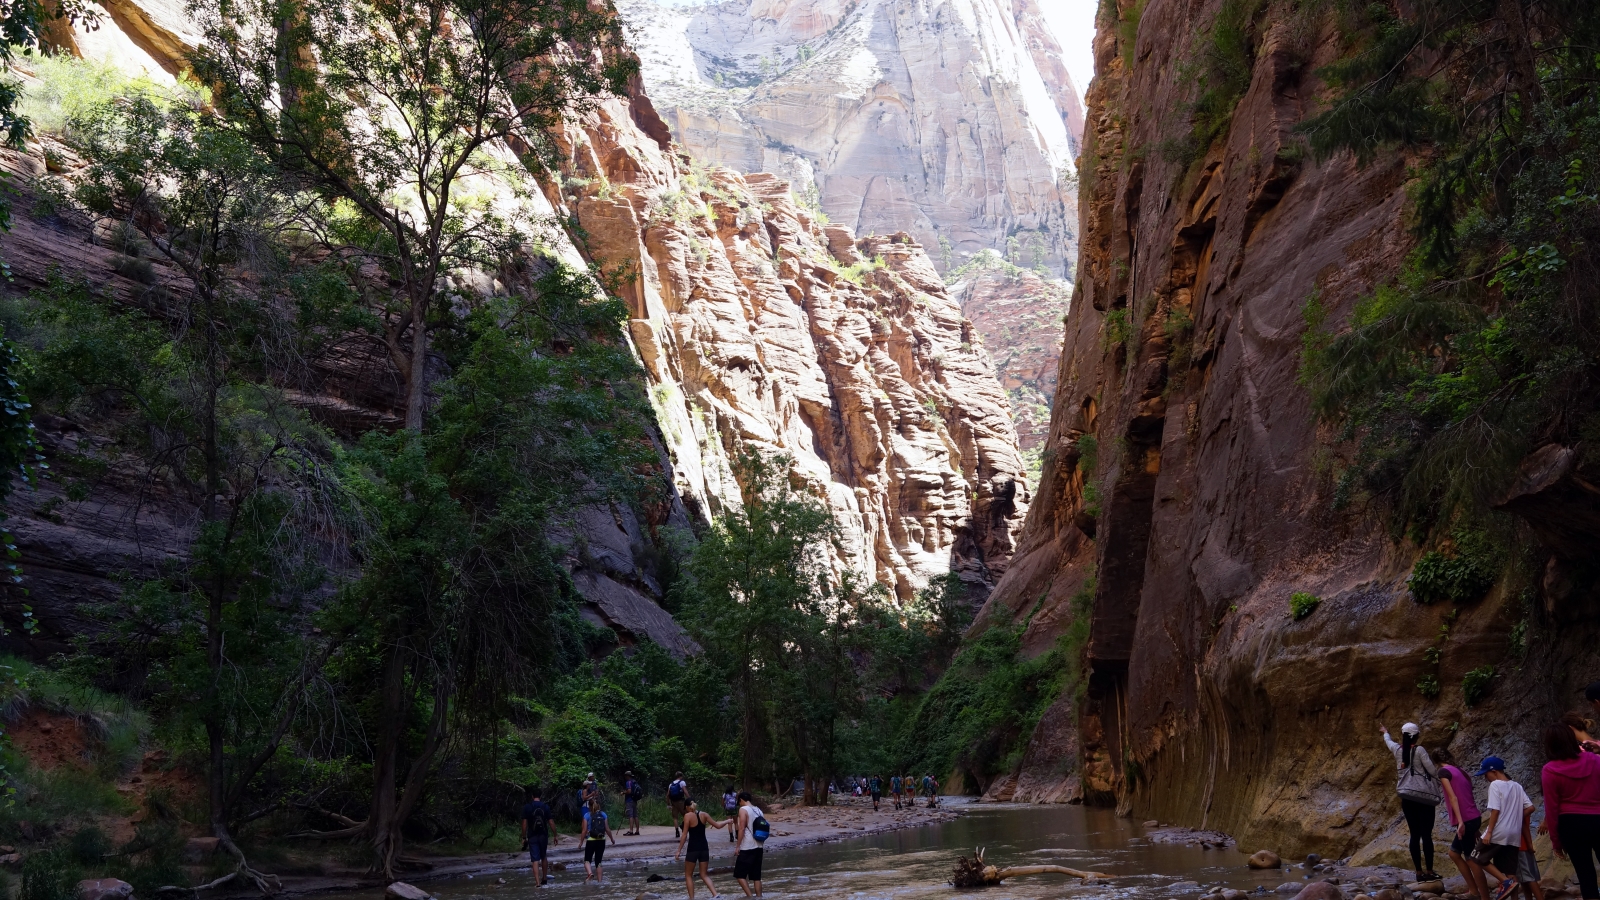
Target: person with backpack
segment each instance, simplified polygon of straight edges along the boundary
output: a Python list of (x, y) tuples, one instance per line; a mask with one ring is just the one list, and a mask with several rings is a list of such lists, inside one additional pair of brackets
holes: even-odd
[(869, 784), (869, 789), (874, 811), (878, 811), (882, 793), (882, 777), (876, 774), (870, 777)]
[(1414, 723), (1403, 724), (1401, 743), (1393, 741), (1386, 727), (1380, 725), (1383, 740), (1395, 758), (1397, 769), (1397, 791), (1410, 836), (1409, 847), (1418, 881), (1433, 881), (1441, 878), (1433, 869), (1434, 846), (1432, 836), (1437, 810), (1443, 796), (1437, 768), (1424, 748), (1419, 745), (1420, 728)]
[(602, 864), (608, 836), (615, 845), (615, 832), (610, 829), (607, 815), (600, 807), (597, 801), (591, 801), (586, 811), (581, 837), (584, 853), (583, 857), (586, 871), (585, 885), (592, 881), (603, 882)]
[(680, 828), (685, 811), (688, 794), (687, 785), (682, 772), (680, 771), (675, 774), (674, 780), (668, 785), (667, 794), (673, 822), (675, 839), (680, 838)]
[(1600, 855), (1600, 757), (1582, 748), (1587, 732), (1580, 737), (1573, 724), (1565, 719), (1547, 728), (1543, 736), (1544, 750), (1548, 760), (1540, 773), (1545, 812), (1544, 820), (1555, 856), (1571, 860), (1583, 900), (1597, 900), (1600, 896), (1600, 884), (1596, 875), (1595, 858)]
[(536, 886), (543, 886), (549, 882), (548, 843), (560, 841), (554, 827), (552, 814), (548, 805), (542, 802), (539, 788), (533, 787), (527, 791), (527, 803), (522, 809), (520, 818), (523, 842), (530, 855), (530, 863)]
[(634, 777), (633, 772), (629, 771), (625, 773), (623, 791), (626, 816), (629, 823), (629, 829), (622, 834), (626, 836), (636, 836), (640, 834), (640, 826), (638, 814), (638, 803), (643, 794), (642, 786)]
[[(695, 893), (694, 878), (696, 865), (698, 865), (700, 879), (714, 898), (719, 896), (709, 877), (709, 847), (705, 831), (708, 826), (720, 829), (732, 823), (715, 821), (710, 815), (700, 811), (692, 798), (687, 800), (683, 832), (678, 845), (677, 858), (684, 858), (684, 875), (689, 900), (693, 900)], [(687, 855), (684, 851), (687, 844)]]
[(737, 792), (733, 785), (729, 784), (725, 789), (722, 800), (726, 816), (726, 821), (730, 826), (728, 829), (730, 843), (736, 841), (735, 828), (731, 827), (731, 824), (737, 815), (739, 805)]
[(737, 837), (737, 851), (733, 873), (747, 897), (752, 896), (761, 896), (761, 877), (764, 841), (770, 836), (770, 826), (761, 810), (754, 805), (752, 796), (747, 790), (738, 793), (739, 811), (736, 821)]
[(935, 778), (930, 774), (926, 774), (922, 783), (923, 790), (927, 799), (926, 804), (928, 808), (934, 808), (937, 804), (939, 784)]
[(889, 784), (890, 792), (895, 810), (901, 810), (901, 802), (902, 784), (900, 775), (892, 775), (889, 780)]

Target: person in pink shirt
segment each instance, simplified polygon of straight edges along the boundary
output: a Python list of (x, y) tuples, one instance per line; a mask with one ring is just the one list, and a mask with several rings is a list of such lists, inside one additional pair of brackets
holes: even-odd
[(1572, 728), (1561, 721), (1546, 727), (1543, 742), (1548, 761), (1543, 768), (1541, 778), (1546, 822), (1554, 851), (1558, 858), (1570, 858), (1578, 879), (1583, 900), (1600, 900), (1600, 888), (1597, 884), (1595, 858), (1600, 852), (1600, 756), (1583, 751)]
[(1434, 754), (1434, 759), (1439, 765), (1439, 776), (1444, 788), (1443, 794), (1448, 811), (1450, 823), (1456, 830), (1448, 851), (1450, 858), (1479, 900), (1489, 900), (1490, 894), (1483, 868), (1470, 861), (1481, 828), (1482, 820), (1481, 813), (1476, 803), (1471, 780), (1454, 762), (1452, 754), (1446, 749), (1439, 749)]

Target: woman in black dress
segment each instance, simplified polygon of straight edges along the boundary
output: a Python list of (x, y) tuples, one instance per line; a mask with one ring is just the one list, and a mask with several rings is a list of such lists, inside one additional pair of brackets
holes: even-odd
[(694, 875), (697, 864), (699, 876), (713, 899), (720, 896), (709, 877), (709, 846), (706, 835), (707, 826), (721, 829), (728, 823), (716, 821), (709, 815), (699, 811), (696, 802), (690, 798), (686, 804), (683, 829), (676, 856), (684, 859), (685, 881), (689, 900), (693, 900), (695, 893)]

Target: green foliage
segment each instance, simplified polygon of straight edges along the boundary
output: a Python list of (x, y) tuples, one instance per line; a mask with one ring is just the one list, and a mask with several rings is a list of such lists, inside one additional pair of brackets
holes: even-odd
[(898, 741), (897, 756), (914, 771), (940, 775), (960, 769), (985, 779), (1011, 767), (1046, 708), (1061, 695), (1068, 677), (1067, 651), (1060, 646), (1030, 660), (1021, 656), (1022, 625), (996, 625), (965, 644), (935, 685), (924, 695)]
[(1494, 5), (1424, 0), (1397, 14), (1384, 4), (1357, 6), (1349, 16), (1356, 52), (1324, 73), (1337, 90), (1328, 110), (1303, 125), (1318, 156), (1350, 149), (1364, 162), (1397, 147), (1422, 153), (1411, 193), (1417, 250), (1396, 279), (1362, 300), (1347, 324), (1310, 320), (1302, 372), (1319, 416), (1356, 447), (1349, 478), (1390, 510), (1396, 531), (1446, 529), (1459, 513), (1483, 519), (1528, 452), (1547, 443), (1579, 445), (1584, 422), (1600, 411), (1593, 380), (1600, 358), (1600, 333), (1588, 295), (1593, 286), (1600, 191), (1600, 96), (1588, 88), (1600, 26), (1600, 9), (1590, 3), (1541, 7), (1536, 48), (1517, 28), (1507, 28)]
[(62, 846), (31, 853), (23, 860), (19, 900), (76, 900), (78, 883), (83, 875), (80, 864), (72, 857), (69, 848)]
[(63, 54), (38, 56), (28, 63), (37, 79), (28, 84), (17, 107), (35, 130), (70, 136), (74, 124), (104, 106), (122, 98), (153, 93), (157, 85), (148, 79), (131, 78), (110, 64)]
[(1102, 336), (1102, 347), (1108, 353), (1122, 350), (1127, 344), (1132, 335), (1129, 313), (1126, 308), (1117, 308), (1107, 312), (1104, 318)]
[(1417, 683), (1417, 690), (1424, 697), (1430, 699), (1436, 698), (1439, 694), (1441, 690), (1439, 680), (1436, 674), (1430, 673), (1422, 676)]
[(1462, 683), (1462, 691), (1465, 704), (1469, 707), (1474, 706), (1487, 696), (1496, 673), (1494, 667), (1486, 665), (1469, 671), (1464, 675)]
[(1464, 603), (1480, 599), (1498, 579), (1503, 557), (1482, 533), (1458, 532), (1453, 554), (1448, 555), (1437, 550), (1427, 552), (1419, 558), (1407, 580), (1413, 598), (1419, 603), (1430, 604), (1441, 601)]
[(1259, 20), (1267, 7), (1267, 0), (1224, 0), (1210, 24), (1198, 37), (1199, 45), (1195, 58), (1184, 65), (1180, 71), (1200, 92), (1188, 107), (1189, 132), (1182, 137), (1165, 141), (1161, 150), (1170, 158), (1187, 165), (1202, 157), (1216, 141), (1227, 133), (1234, 110), (1250, 84), (1259, 43), (1266, 31)]
[(1298, 621), (1308, 617), (1317, 607), (1322, 599), (1308, 592), (1294, 592), (1290, 597), (1289, 603), (1292, 620)]

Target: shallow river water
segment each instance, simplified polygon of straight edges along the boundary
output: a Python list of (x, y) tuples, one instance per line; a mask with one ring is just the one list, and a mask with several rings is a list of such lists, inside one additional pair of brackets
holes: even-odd
[[(1244, 867), (1245, 856), (1236, 850), (1151, 843), (1137, 824), (1104, 810), (1072, 806), (995, 806), (972, 806), (968, 814), (956, 820), (826, 843), (768, 851), (764, 869), (764, 893), (770, 897), (824, 897), (860, 900), (910, 900), (959, 896), (947, 883), (955, 859), (983, 846), (987, 861), (1000, 866), (1053, 863), (1112, 875), (1110, 883), (1089, 886), (1058, 874), (1008, 880), (1001, 888), (959, 895), (989, 899), (1070, 897), (1139, 900), (1161, 900), (1174, 895), (1169, 886), (1186, 880), (1250, 890), (1258, 886), (1272, 887), (1305, 874), (1297, 869), (1256, 873)], [(633, 899), (646, 889), (665, 898), (684, 897), (681, 864), (615, 866), (606, 864), (607, 885), (583, 887), (581, 864), (574, 864), (547, 889), (535, 889), (528, 874), (505, 874), (508, 884), (496, 885), (488, 878), (429, 881), (425, 887), (440, 900), (561, 900), (568, 898)], [(720, 894), (730, 898), (742, 896), (732, 875), (712, 876)], [(667, 877), (666, 882), (646, 883), (651, 871)], [(714, 855), (713, 867), (732, 862)], [(697, 882), (697, 899), (709, 896)]]

